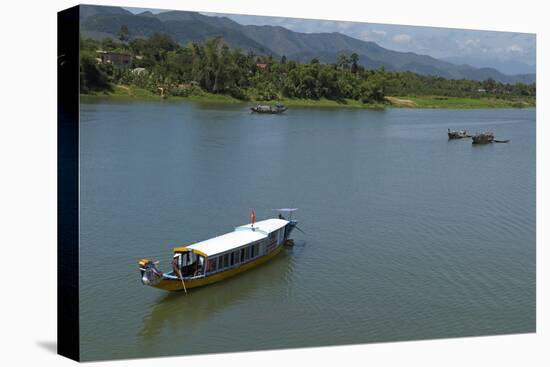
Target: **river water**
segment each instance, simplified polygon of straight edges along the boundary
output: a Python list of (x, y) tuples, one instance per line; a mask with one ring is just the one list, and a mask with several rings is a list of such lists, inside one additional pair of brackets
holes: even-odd
[[(81, 105), (81, 268), (80, 281), (81, 353), (84, 360), (205, 353), (535, 332), (535, 109), (438, 110), (422, 109), (366, 110), (292, 107), (283, 115), (252, 115), (245, 105), (225, 105), (184, 102), (130, 102), (83, 98)], [(294, 231), (295, 245), (260, 267), (226, 281), (185, 293), (168, 293), (141, 285), (136, 261), (144, 257), (161, 260), (161, 268), (168, 271), (172, 248), (220, 235), (249, 222), (251, 207), (259, 220), (274, 216), (276, 207), (299, 207), (295, 217), (306, 234)], [(510, 144), (472, 145), (470, 139), (447, 141), (447, 128), (477, 132), (492, 130), (498, 139), (511, 139)]]

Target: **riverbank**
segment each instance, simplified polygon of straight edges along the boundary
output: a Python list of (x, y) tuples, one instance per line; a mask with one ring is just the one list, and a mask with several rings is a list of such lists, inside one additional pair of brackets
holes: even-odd
[[(535, 99), (511, 100), (483, 97), (478, 98), (458, 97), (430, 96), (401, 96), (399, 97), (385, 97), (386, 103), (363, 103), (357, 100), (347, 99), (337, 101), (325, 99), (314, 100), (310, 99), (278, 99), (277, 102), (290, 106), (323, 107), (378, 109), (390, 107), (397, 108), (428, 108), (459, 109), (502, 108), (513, 108), (536, 107)], [(159, 100), (163, 98), (145, 89), (129, 86), (115, 85), (111, 91), (83, 94), (81, 96), (96, 98), (131, 99), (140, 100)], [(184, 100), (208, 103), (260, 104), (273, 104), (275, 101), (243, 101), (227, 95), (215, 94), (202, 92), (201, 94), (186, 96), (170, 96), (165, 98), (169, 100)]]
[(460, 109), (498, 108), (517, 108), (536, 107), (536, 103), (534, 99), (517, 100), (512, 100), (484, 97), (477, 98), (457, 97), (429, 96), (408, 96), (404, 97), (386, 97), (386, 98), (392, 107), (403, 108), (437, 108)]

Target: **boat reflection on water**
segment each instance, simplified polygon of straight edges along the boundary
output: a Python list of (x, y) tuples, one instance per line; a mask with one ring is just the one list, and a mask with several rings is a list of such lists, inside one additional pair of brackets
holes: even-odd
[(282, 300), (288, 298), (292, 287), (292, 280), (295, 261), (294, 253), (306, 243), (302, 241), (297, 241), (296, 246), (292, 247), (286, 246), (279, 255), (262, 266), (221, 282), (209, 286), (192, 289), (187, 295), (182, 292), (174, 292), (163, 294), (156, 300), (149, 315), (144, 318), (143, 326), (138, 335), (144, 351), (150, 348), (158, 352), (158, 343), (162, 343), (165, 338), (182, 338), (182, 346), (190, 336), (196, 336), (201, 333), (201, 328), (208, 324), (219, 313), (235, 307), (234, 313), (246, 312), (248, 300), (259, 299), (266, 292), (273, 294), (279, 294)]

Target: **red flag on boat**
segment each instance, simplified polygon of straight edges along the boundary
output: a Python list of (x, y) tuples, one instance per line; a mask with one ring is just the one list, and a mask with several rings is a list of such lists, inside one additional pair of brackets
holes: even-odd
[(251, 211), (251, 221), (253, 227), (255, 220), (255, 215), (254, 208), (252, 208)]

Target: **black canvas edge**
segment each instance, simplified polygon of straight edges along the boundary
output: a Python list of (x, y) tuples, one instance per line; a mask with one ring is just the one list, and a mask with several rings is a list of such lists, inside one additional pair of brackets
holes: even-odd
[(57, 252), (57, 354), (80, 362), (79, 313), (79, 37), (79, 22), (80, 10), (78, 6), (57, 12), (57, 107), (58, 111), (57, 136), (57, 175), (58, 183), (57, 190), (58, 200), (57, 229), (58, 233)]

